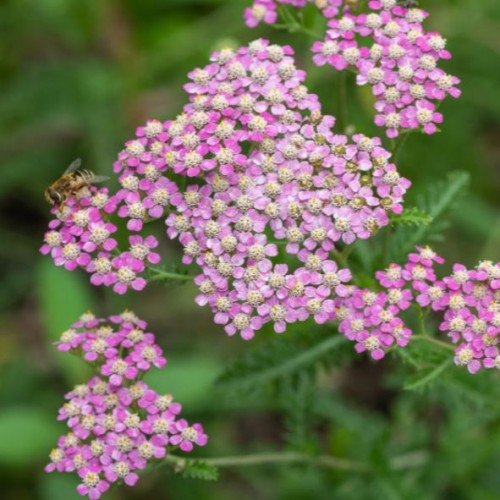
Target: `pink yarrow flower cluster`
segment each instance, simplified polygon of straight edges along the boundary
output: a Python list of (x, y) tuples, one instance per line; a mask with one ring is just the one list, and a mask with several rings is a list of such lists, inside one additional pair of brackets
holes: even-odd
[[(370, 237), (388, 222), (388, 212), (401, 213), (403, 196), (411, 183), (399, 175), (380, 139), (357, 135), (351, 141), (331, 131), (335, 118), (321, 115), (317, 96), (309, 93), (303, 83), (304, 73), (296, 69), (291, 48), (272, 45), (262, 39), (236, 51), (223, 50), (213, 55), (211, 64), (190, 74), (192, 82), (184, 86), (191, 100), (177, 120), (164, 123), (165, 134), (158, 134), (152, 145), (139, 138), (129, 145), (142, 140), (146, 162), (151, 161), (151, 145), (160, 150), (158, 142), (164, 142), (161, 154), (175, 174), (203, 177), (204, 182), (188, 186), (183, 193), (172, 190), (169, 201), (174, 210), (167, 218), (168, 236), (179, 239), (184, 248), (183, 264), (197, 263), (204, 271), (195, 280), (200, 290), (197, 303), (211, 306), (217, 323), (224, 325), (229, 336), (238, 332), (247, 340), (267, 322), (273, 322), (276, 332), (284, 332), (286, 324), (314, 317), (317, 322), (325, 322), (332, 305), (330, 295), (342, 292), (341, 284), (349, 279), (349, 270), (339, 270), (337, 278), (323, 276), (338, 271), (328, 254), (337, 247)], [(289, 254), (296, 255), (301, 265), (293, 272), (277, 258), (279, 244)], [(118, 171), (132, 159), (126, 150), (115, 166)]]
[[(370, 85), (375, 99), (375, 124), (384, 127), (389, 138), (395, 138), (403, 131), (418, 129), (429, 135), (435, 133), (443, 119), (442, 114), (437, 111), (439, 104), (449, 95), (457, 99), (462, 92), (458, 89), (459, 79), (439, 67), (440, 60), (452, 58), (446, 47), (446, 41), (438, 32), (427, 32), (422, 25), (428, 13), (418, 8), (405, 7), (395, 0), (371, 0), (368, 4), (369, 12), (356, 15), (350, 12), (348, 5), (343, 9), (342, 17), (338, 17), (340, 2), (321, 2), (320, 8), (326, 17), (334, 17), (329, 22), (324, 40), (315, 42), (312, 47), (314, 63), (319, 66), (328, 65), (339, 71), (349, 68), (357, 72), (357, 85)], [(301, 9), (308, 2), (279, 2), (258, 0), (245, 13), (246, 24), (252, 28), (262, 21), (272, 25), (277, 20), (276, 3), (289, 3)]]
[(280, 4), (285, 5), (289, 5), (296, 8), (303, 8), (310, 3), (315, 5), (325, 17), (330, 18), (337, 15), (342, 4), (342, 0), (254, 0), (252, 6), (244, 10), (244, 18), (247, 26), (253, 28), (257, 26), (261, 23), (270, 24), (274, 24), (278, 19), (277, 9)]
[(440, 324), (440, 330), (447, 333), (453, 343), (457, 345), (455, 363), (466, 367), (470, 373), (475, 373), (480, 369), (500, 368), (500, 352), (498, 346), (500, 338), (500, 263), (484, 261), (471, 271), (461, 264), (454, 264), (452, 274), (441, 279), (436, 276), (435, 264), (443, 264), (444, 260), (428, 247), (417, 247), (417, 252), (409, 254), (407, 263), (403, 266), (392, 264), (385, 270), (375, 273), (382, 291), (373, 291), (352, 286), (345, 288), (346, 293), (335, 300), (335, 318), (339, 323), (339, 331), (356, 344), (357, 352), (369, 351), (374, 359), (381, 359), (388, 348), (397, 345), (402, 347), (408, 344), (412, 334), (399, 315), (412, 305), (423, 309), (443, 313), (443, 320)]
[(387, 291), (377, 292), (367, 289), (360, 289), (356, 287), (351, 287), (347, 296), (336, 299), (335, 317), (339, 322), (339, 332), (345, 335), (347, 339), (356, 343), (355, 348), (358, 353), (368, 351), (373, 359), (378, 360), (383, 358), (386, 350), (394, 346), (405, 347), (408, 343), (412, 333), (399, 315), (410, 306), (412, 295), (409, 290), (398, 288), (392, 288)]
[(329, 21), (325, 40), (313, 44), (314, 62), (319, 66), (327, 64), (340, 71), (349, 67), (357, 71), (357, 85), (369, 84), (376, 99), (375, 108), (377, 112), (375, 122), (378, 126), (385, 127), (388, 137), (395, 138), (404, 130), (420, 129), (427, 134), (435, 133), (444, 117), (437, 110), (439, 103), (449, 95), (458, 99), (461, 92), (457, 87), (460, 79), (447, 73), (438, 66), (440, 59), (451, 59), (451, 54), (446, 49), (446, 41), (438, 32), (426, 32), (421, 24), (428, 14), (421, 9), (404, 7), (393, 0), (369, 1), (370, 13), (355, 15), (346, 10), (343, 17)]
[[(202, 188), (195, 187), (172, 199), (178, 213), (170, 215), (167, 221), (169, 235), (178, 238), (184, 247), (184, 263), (196, 262), (204, 271), (195, 280), (200, 292), (196, 300), (200, 305), (210, 305), (217, 323), (224, 324), (228, 335), (238, 331), (247, 340), (265, 323), (273, 321), (276, 332), (284, 331), (286, 324), (313, 318), (319, 323), (325, 322), (332, 307), (330, 297), (343, 292), (343, 284), (351, 278), (348, 269), (340, 269), (328, 255), (338, 247), (371, 236), (388, 223), (388, 211), (401, 211), (400, 201), (409, 183), (398, 174), (394, 166), (388, 163), (388, 154), (376, 140), (356, 135), (354, 143), (349, 144), (346, 137), (327, 133), (329, 117), (323, 117), (317, 126), (307, 122), (295, 133), (292, 142), (286, 138), (267, 141), (250, 156), (247, 171), (223, 177), (219, 174), (210, 174)], [(279, 248), (297, 257), (300, 265), (293, 273), (278, 255)]]
[(96, 500), (114, 483), (124, 483), (131, 487), (140, 479), (137, 472), (145, 468), (151, 461), (164, 459), (170, 447), (177, 447), (186, 452), (192, 451), (194, 445), (203, 446), (208, 442), (200, 424), (190, 425), (179, 416), (182, 406), (174, 401), (171, 394), (160, 395), (141, 380), (143, 375), (154, 366), (162, 367), (166, 362), (161, 350), (155, 343), (154, 334), (145, 332), (147, 325), (130, 311), (105, 319), (96, 319), (91, 313), (87, 313), (67, 331), (63, 333), (57, 348), (62, 351), (72, 351), (99, 368), (99, 376), (95, 376), (86, 384), (78, 385), (65, 396), (67, 403), (60, 409), (58, 419), (66, 421), (71, 432), (58, 439), (58, 445), (50, 454), (51, 462), (44, 468), (48, 472), (76, 472), (81, 481), (77, 488), (78, 493)]
[[(113, 234), (117, 231), (117, 227), (109, 221), (110, 216), (117, 211), (118, 204), (122, 198), (122, 193), (110, 196), (108, 189), (90, 186), (81, 190), (75, 195), (71, 195), (62, 207), (53, 207), (51, 212), (56, 218), (49, 223), (49, 229), (45, 234), (44, 243), (40, 249), (41, 253), (52, 257), (56, 265), (71, 271), (80, 268), (90, 274), (90, 282), (94, 285), (112, 287), (116, 293), (123, 294), (130, 288), (140, 292), (146, 285), (146, 280), (140, 275), (145, 271), (146, 263), (158, 263), (161, 256), (152, 250), (159, 244), (154, 236), (142, 237), (138, 235), (130, 235), (129, 240), (130, 246), (128, 250), (120, 252)], [(142, 228), (129, 228), (133, 230)]]
[(106, 221), (106, 214), (111, 213), (116, 209), (107, 189), (90, 186), (79, 191), (76, 196), (70, 196), (63, 207), (53, 207), (51, 213), (57, 217), (49, 223), (49, 231), (45, 234), (44, 243), (40, 250), (43, 255), (50, 254), (57, 266), (62, 266), (66, 269), (72, 271), (78, 268), (88, 269), (94, 255), (105, 255), (110, 256), (112, 251), (116, 248), (117, 242), (112, 236), (117, 230), (116, 226)]
[(444, 318), (440, 325), (440, 330), (447, 333), (453, 343), (458, 345), (456, 350), (455, 363), (460, 366), (466, 366), (469, 372), (473, 374), (482, 368), (490, 369), (495, 368), (500, 370), (500, 353), (498, 347), (500, 336), (500, 263), (494, 263), (490, 261), (482, 261), (474, 269), (468, 269), (462, 264), (454, 264), (452, 274), (442, 279), (428, 282), (417, 283), (415, 288), (418, 293), (417, 302), (434, 310), (444, 312)]

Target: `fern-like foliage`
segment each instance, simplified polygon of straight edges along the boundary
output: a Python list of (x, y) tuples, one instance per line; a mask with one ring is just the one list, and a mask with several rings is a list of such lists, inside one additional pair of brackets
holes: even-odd
[(166, 286), (177, 286), (193, 281), (192, 273), (188, 267), (178, 264), (173, 264), (168, 266), (149, 267), (147, 271), (148, 277), (148, 281), (156, 281), (160, 282)]
[(428, 213), (416, 207), (410, 207), (405, 209), (403, 213), (399, 214), (392, 215), (390, 219), (391, 226), (395, 227), (403, 225), (410, 226), (418, 227), (423, 226), (427, 226), (433, 221), (433, 217)]
[(410, 208), (409, 220), (414, 219), (424, 223), (426, 218), (421, 215), (426, 214), (430, 220), (426, 223), (417, 224), (417, 227), (409, 227), (404, 223), (395, 229), (393, 237), (391, 256), (392, 260), (399, 261), (418, 244), (432, 243), (440, 240), (449, 223), (445, 217), (455, 208), (469, 183), (469, 174), (465, 172), (453, 172), (445, 180), (430, 185), (417, 199), (416, 207), (418, 214)]
[(285, 417), (284, 424), (286, 441), (290, 449), (309, 453), (317, 451), (317, 445), (316, 440), (312, 434), (312, 429), (314, 424), (312, 412), (314, 405), (316, 390), (315, 377), (310, 371), (304, 370), (287, 378), (279, 384), (280, 404)]
[(403, 387), (407, 390), (421, 391), (429, 387), (434, 382), (442, 381), (442, 376), (444, 372), (453, 366), (453, 359), (450, 357), (436, 365), (420, 370), (407, 381)]
[(249, 392), (261, 390), (265, 386), (303, 370), (313, 370), (332, 359), (331, 354), (347, 342), (344, 337), (332, 331), (325, 336), (324, 329), (317, 328), (303, 334), (287, 337), (286, 341), (281, 337), (276, 337), (248, 351), (225, 370), (216, 382), (217, 388), (224, 392), (235, 390)]
[(184, 467), (182, 471), (182, 477), (189, 479), (196, 479), (208, 481), (214, 481), (218, 479), (219, 473), (218, 468), (202, 460), (186, 460)]
[[(406, 366), (404, 370), (405, 374), (404, 389), (411, 391), (416, 391), (421, 392), (425, 390), (433, 389), (436, 385), (442, 384), (444, 380), (448, 378), (449, 372), (454, 368), (453, 357), (453, 352), (447, 349), (424, 342), (420, 342), (416, 339), (406, 348), (402, 349), (398, 349), (394, 352)], [(407, 368), (411, 368), (409, 374)]]

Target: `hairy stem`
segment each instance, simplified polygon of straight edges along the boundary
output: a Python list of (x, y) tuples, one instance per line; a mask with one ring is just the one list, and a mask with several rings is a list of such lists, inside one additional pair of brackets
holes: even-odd
[(446, 342), (441, 341), (433, 337), (427, 335), (419, 334), (418, 335), (414, 335), (411, 337), (411, 341), (424, 341), (448, 350), (455, 351), (455, 347), (453, 345)]
[(274, 28), (279, 29), (286, 29), (291, 33), (295, 33), (299, 32), (307, 35), (312, 37), (316, 39), (322, 39), (322, 35), (306, 27), (303, 23), (303, 18), (299, 19), (299, 18), (294, 17), (293, 13), (285, 6), (281, 5), (282, 6), (278, 6), (278, 11), (280, 16), (284, 22), (283, 24), (278, 24), (270, 25)]
[(405, 143), (411, 132), (409, 131), (405, 133), (401, 133), (397, 139), (393, 142), (392, 153), (394, 162), (397, 162), (398, 158), (403, 146)]
[(420, 330), (420, 334), (425, 337), (429, 336), (428, 335), (428, 334), (425, 321), (426, 315), (420, 305), (418, 305), (417, 308), (417, 313), (419, 320)]
[(193, 281), (194, 276), (190, 275), (171, 272), (165, 271), (161, 269), (155, 268), (149, 268), (149, 272), (151, 273), (151, 281), (173, 280), (186, 281)]
[(348, 122), (347, 92), (347, 75), (345, 71), (341, 71), (338, 75), (337, 82), (337, 98), (338, 102), (337, 121), (339, 132), (344, 135)]
[[(294, 463), (309, 464), (332, 469), (361, 472), (370, 472), (370, 467), (366, 464), (326, 455), (314, 456), (296, 452), (277, 452), (238, 456), (230, 456), (226, 457), (202, 459), (204, 463), (217, 467), (228, 467), (249, 466), (269, 464), (289, 464)], [(165, 460), (182, 468), (186, 461), (186, 459), (172, 455), (168, 455)]]
[[(320, 455), (316, 456), (297, 452), (273, 452), (258, 454), (201, 459), (202, 462), (215, 467), (233, 467), (252, 466), (270, 464), (304, 464), (317, 466), (335, 470), (340, 470), (365, 473), (370, 473), (372, 469), (369, 464), (357, 461), (326, 455)], [(419, 450), (392, 458), (389, 462), (392, 469), (397, 470), (402, 470), (420, 467), (429, 461), (429, 453), (425, 450)], [(184, 468), (189, 459), (184, 458), (169, 454), (166, 458), (164, 463), (168, 464), (180, 469)]]

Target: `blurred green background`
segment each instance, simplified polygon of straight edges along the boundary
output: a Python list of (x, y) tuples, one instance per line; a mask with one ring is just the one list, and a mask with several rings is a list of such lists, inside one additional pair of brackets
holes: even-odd
[[(455, 379), (453, 383), (422, 392), (402, 391), (397, 366), (390, 359), (376, 365), (363, 358), (351, 363), (351, 348), (339, 355), (339, 364), (314, 379), (315, 401), (309, 401), (308, 380), (296, 384), (286, 404), (294, 409), (286, 414), (270, 390), (229, 396), (213, 389), (213, 383), (227, 362), (252, 349), (264, 346), (272, 335), (265, 332), (252, 346), (226, 335), (213, 324), (209, 311), (195, 306), (193, 285), (167, 288), (152, 284), (146, 292), (121, 298), (90, 287), (84, 274), (65, 272), (37, 253), (50, 215), (42, 193), (73, 159), (81, 157), (86, 167), (107, 176), (122, 145), (147, 118), (174, 118), (185, 100), (182, 89), (188, 70), (206, 64), (210, 52), (224, 44), (240, 44), (261, 36), (295, 45), (301, 68), (311, 68), (307, 46), (312, 42), (301, 34), (293, 37), (266, 27), (245, 29), (241, 13), (251, 0), (5, 0), (0, 3), (0, 276), (0, 479), (2, 500), (72, 500), (76, 481), (70, 474), (44, 474), (43, 469), (55, 440), (67, 428), (54, 420), (67, 389), (88, 377), (83, 365), (56, 352), (51, 342), (88, 308), (100, 314), (114, 313), (128, 307), (147, 320), (170, 360), (166, 370), (153, 376), (155, 386), (174, 393), (190, 421), (203, 421), (211, 441), (198, 455), (219, 456), (274, 450), (293, 445), (287, 436), (297, 408), (302, 408), (296, 419), (309, 418), (308, 432), (320, 437), (324, 452), (372, 462), (376, 473), (367, 475), (293, 466), (265, 466), (222, 470), (219, 482), (184, 480), (161, 469), (142, 479), (134, 489), (123, 487), (107, 495), (111, 499), (159, 498), (171, 499), (323, 498), (500, 499), (500, 412), (497, 373)], [(399, 160), (400, 171), (414, 182), (414, 197), (424, 185), (446, 179), (450, 171), (470, 172), (470, 187), (453, 212), (445, 238), (434, 246), (448, 261), (474, 265), (479, 258), (500, 261), (500, 3), (496, 0), (445, 0), (420, 2), (431, 14), (427, 28), (442, 31), (455, 58), (444, 66), (462, 79), (463, 97), (457, 101), (448, 99), (441, 108), (445, 116), (442, 134), (428, 137), (414, 135), (409, 139)], [(368, 135), (379, 134), (371, 122), (372, 106), (368, 89), (351, 86), (349, 90), (349, 122)], [(311, 69), (309, 87), (320, 94), (326, 111), (336, 113), (335, 76), (327, 69)], [(162, 252), (176, 260), (177, 245), (165, 242)], [(386, 457), (417, 449), (398, 465)], [(307, 448), (308, 436), (301, 443)]]

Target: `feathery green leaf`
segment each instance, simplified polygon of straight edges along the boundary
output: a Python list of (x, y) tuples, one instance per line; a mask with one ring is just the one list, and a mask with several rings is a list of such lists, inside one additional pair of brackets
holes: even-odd
[(214, 481), (218, 479), (219, 472), (217, 467), (207, 463), (202, 460), (187, 460), (184, 465), (184, 468), (182, 472), (182, 477), (189, 479), (198, 479), (208, 481)]
[(419, 212), (427, 214), (431, 219), (428, 224), (420, 224), (417, 228), (400, 225), (394, 232), (392, 244), (391, 258), (396, 261), (401, 259), (418, 244), (422, 244), (440, 240), (444, 232), (448, 226), (445, 216), (454, 209), (469, 183), (469, 174), (466, 172), (454, 172), (448, 176), (445, 180), (438, 182), (427, 187), (425, 192), (420, 195), (417, 199), (417, 208)]
[(392, 215), (390, 219), (391, 225), (395, 227), (403, 225), (410, 226), (427, 226), (433, 221), (433, 217), (429, 214), (422, 210), (416, 207), (411, 207), (404, 210), (404, 212), (400, 214)]
[(318, 361), (325, 358), (345, 342), (345, 338), (337, 334), (330, 334), (325, 338), (321, 331), (316, 331), (307, 335), (298, 336), (285, 342), (283, 338), (275, 338), (246, 353), (237, 361), (230, 366), (219, 378), (216, 385), (225, 391), (229, 389), (248, 390), (257, 388), (298, 371), (315, 365)]

